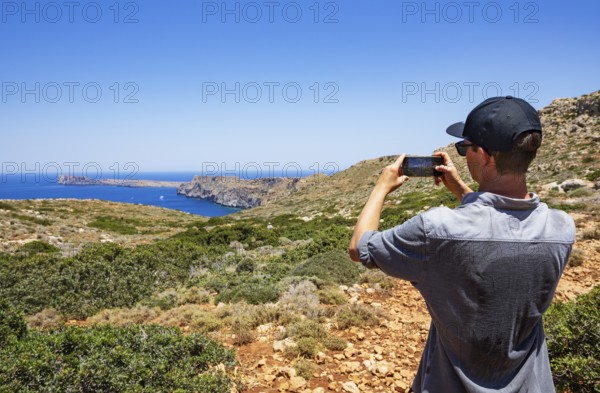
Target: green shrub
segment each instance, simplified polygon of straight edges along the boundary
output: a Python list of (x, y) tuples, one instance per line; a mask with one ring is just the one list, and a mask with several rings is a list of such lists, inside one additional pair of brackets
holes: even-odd
[(328, 287), (328, 288), (318, 291), (317, 295), (318, 293), (320, 303), (328, 305), (340, 305), (346, 303), (346, 297), (339, 289), (332, 287)]
[(16, 211), (16, 208), (9, 204), (5, 202), (1, 202), (0, 200), (0, 209), (5, 210), (12, 211)]
[[(169, 288), (182, 287), (190, 278), (191, 267), (203, 267), (224, 250), (219, 247), (205, 247), (171, 239), (153, 244), (139, 246), (133, 249), (127, 249), (114, 244), (98, 244), (87, 246), (80, 253), (68, 258), (61, 258), (58, 253), (44, 254), (0, 254), (0, 298), (8, 299), (18, 308), (29, 315), (47, 308), (55, 308), (67, 318), (84, 318), (106, 308), (130, 307), (155, 293)], [(167, 309), (171, 305), (163, 304)]]
[(234, 353), (202, 335), (194, 334), (183, 336), (178, 329), (153, 325), (116, 328), (108, 326), (88, 328), (68, 327), (48, 333), (32, 331), (25, 337), (0, 348), (0, 385), (3, 391), (68, 391), (139, 392), (174, 391), (229, 392), (236, 381), (225, 374), (211, 370), (222, 363), (226, 372), (231, 372), (236, 363)]
[(357, 282), (361, 269), (358, 265), (349, 258), (347, 252), (337, 251), (331, 251), (325, 253), (316, 255), (308, 259), (291, 271), (289, 275), (296, 276), (304, 276), (308, 277), (315, 276), (327, 282), (334, 282), (340, 284), (350, 285)]
[(236, 319), (232, 325), (231, 331), (234, 336), (233, 343), (236, 345), (245, 345), (254, 342), (256, 338), (256, 336), (250, 324), (242, 320)]
[(584, 203), (548, 203), (548, 206), (551, 208), (566, 211), (564, 212), (584, 211), (587, 209), (587, 205)]
[(297, 338), (297, 339), (306, 337), (313, 338), (319, 340), (325, 340), (328, 336), (328, 334), (324, 327), (319, 323), (309, 319), (305, 319), (291, 325), (286, 328), (285, 332), (285, 336), (288, 337)]
[(587, 231), (583, 233), (582, 238), (586, 240), (599, 240), (600, 238), (600, 226), (599, 226), (594, 229)]
[(339, 329), (345, 329), (352, 326), (361, 327), (379, 325), (379, 320), (376, 313), (365, 306), (357, 304), (343, 307), (338, 311), (336, 318)]
[(382, 271), (378, 269), (370, 269), (362, 273), (360, 277), (360, 283), (367, 283), (376, 288), (378, 287), (384, 291), (388, 291), (392, 290), (394, 286), (395, 280), (394, 278), (386, 274)]
[(346, 348), (348, 344), (346, 340), (340, 337), (332, 336), (329, 337), (323, 341), (323, 343), (327, 349), (332, 350), (340, 351), (345, 349)]
[(242, 282), (233, 287), (225, 289), (217, 295), (216, 300), (218, 302), (239, 302), (243, 300), (251, 304), (261, 304), (271, 302), (277, 300), (277, 291), (275, 285), (263, 281), (259, 279), (254, 279), (246, 282)]
[(292, 365), (295, 370), (297, 375), (304, 378), (308, 380), (312, 378), (313, 374), (317, 367), (315, 364), (305, 359), (299, 359), (292, 364)]
[(48, 226), (52, 225), (53, 222), (51, 220), (43, 218), (31, 217), (32, 216), (23, 215), (12, 213), (10, 216), (13, 218), (20, 219), (18, 220), (30, 222), (40, 225), (44, 226)]
[(236, 273), (240, 274), (245, 273), (253, 273), (256, 268), (256, 264), (252, 259), (246, 258), (237, 264), (236, 269)]
[(586, 197), (590, 196), (594, 194), (593, 190), (589, 188), (582, 187), (571, 191), (568, 194), (569, 197), (577, 198), (582, 197)]
[(285, 355), (292, 358), (295, 357), (314, 358), (321, 349), (321, 345), (320, 341), (314, 338), (310, 337), (302, 337), (297, 340), (297, 345), (288, 347), (285, 350)]
[(600, 360), (598, 356), (600, 352), (600, 286), (596, 286), (590, 293), (580, 296), (574, 301), (566, 303), (558, 302), (554, 303), (544, 315), (544, 322), (548, 349), (554, 381), (558, 391), (566, 391), (588, 393), (600, 391)]
[(139, 232), (135, 226), (131, 224), (130, 220), (127, 219), (107, 216), (100, 216), (102, 217), (97, 217), (86, 226), (96, 228), (104, 230), (113, 232), (124, 235), (129, 235), (138, 234)]
[(579, 249), (573, 249), (569, 257), (568, 264), (569, 266), (578, 267), (576, 266), (581, 266), (585, 260), (583, 251)]
[(45, 242), (36, 240), (25, 244), (18, 249), (18, 253), (23, 253), (28, 255), (32, 255), (40, 253), (53, 253), (60, 252), (60, 248), (56, 247)]
[(586, 175), (586, 179), (590, 181), (595, 181), (599, 179), (600, 179), (600, 169), (596, 170), (592, 171), (594, 172), (589, 173)]
[(307, 244), (298, 247), (288, 252), (281, 257), (281, 260), (286, 263), (296, 264), (314, 256), (325, 253), (330, 251), (337, 250), (343, 253), (347, 253), (348, 246), (351, 240), (352, 232), (348, 227), (335, 225), (331, 225), (323, 229), (309, 234), (312, 240)]
[(582, 163), (591, 163), (595, 161), (595, 158), (592, 156), (587, 156), (583, 158)]
[(319, 299), (316, 293), (316, 286), (311, 281), (306, 280), (290, 287), (281, 297), (278, 304), (285, 309), (289, 309), (306, 316), (310, 318), (314, 318), (318, 316), (319, 308)]
[(16, 310), (14, 308), (11, 304), (4, 300), (0, 300), (0, 348), (15, 339), (18, 340), (23, 338), (27, 332), (27, 326), (22, 314)]

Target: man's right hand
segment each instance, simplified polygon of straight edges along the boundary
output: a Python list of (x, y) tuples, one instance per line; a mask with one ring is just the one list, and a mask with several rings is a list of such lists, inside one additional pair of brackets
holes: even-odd
[(433, 156), (438, 156), (443, 157), (444, 165), (436, 166), (435, 170), (443, 173), (443, 176), (435, 176), (435, 184), (438, 185), (442, 182), (447, 189), (457, 196), (460, 201), (468, 193), (473, 192), (462, 180), (459, 175), (456, 167), (446, 152), (440, 152), (442, 151), (433, 153)]

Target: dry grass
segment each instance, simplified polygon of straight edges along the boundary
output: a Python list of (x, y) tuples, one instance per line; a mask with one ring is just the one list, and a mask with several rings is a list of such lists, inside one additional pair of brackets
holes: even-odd
[(157, 318), (160, 313), (160, 308), (152, 308), (145, 306), (138, 306), (133, 308), (124, 308), (106, 309), (87, 319), (88, 324), (108, 324), (116, 326), (126, 326), (134, 324), (140, 324), (147, 323)]
[(278, 303), (282, 308), (292, 311), (313, 319), (319, 316), (319, 305), (320, 304), (319, 297), (316, 292), (317, 290), (316, 286), (311, 282), (307, 280), (304, 280), (295, 285), (291, 286), (281, 297)]
[(49, 308), (42, 311), (27, 318), (27, 323), (30, 328), (35, 328), (44, 330), (56, 328), (63, 325), (65, 321), (64, 317), (54, 308)]

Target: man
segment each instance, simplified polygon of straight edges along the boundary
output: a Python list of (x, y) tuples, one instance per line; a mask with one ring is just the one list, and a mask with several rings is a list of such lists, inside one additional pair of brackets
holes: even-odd
[(442, 183), (462, 201), (456, 209), (441, 207), (431, 209), (389, 230), (377, 231), (385, 196), (409, 179), (400, 172), (404, 155), (384, 169), (357, 222), (349, 250), (352, 259), (371, 268), (377, 267), (389, 275), (408, 280), (419, 290), (425, 301), (432, 319), (428, 338), (412, 388), (414, 392), (444, 393), (461, 392), (513, 392), (546, 393), (554, 391), (542, 321), (542, 315), (550, 305), (558, 282), (568, 259), (575, 237), (575, 223), (566, 213), (548, 208), (536, 194), (527, 192), (526, 172), (542, 140), (542, 130), (538, 112), (523, 100), (511, 97), (495, 97), (485, 101), (472, 110), (465, 123), (451, 125), (446, 132), (463, 139), (455, 145), (459, 154), (466, 157), (470, 174), (479, 185), (479, 192), (473, 192), (461, 179), (449, 156), (443, 152), (433, 153), (444, 158), (444, 165), (435, 168), (444, 175), (435, 179), (436, 184)]

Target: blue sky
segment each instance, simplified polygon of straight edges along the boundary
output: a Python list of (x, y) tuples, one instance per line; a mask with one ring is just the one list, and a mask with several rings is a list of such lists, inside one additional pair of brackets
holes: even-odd
[(90, 2), (1, 2), (0, 43), (2, 48), (0, 114), (0, 154), (4, 171), (12, 163), (29, 170), (57, 163), (64, 169), (76, 168), (75, 173), (91, 162), (107, 172), (115, 162), (122, 168), (131, 161), (141, 171), (199, 171), (214, 163), (229, 171), (255, 164), (278, 170), (295, 163), (307, 168), (346, 168), (360, 160), (403, 153), (426, 154), (454, 140), (444, 133), (447, 125), (464, 119), (471, 108), (490, 95), (515, 95), (529, 100), (538, 109), (550, 103), (553, 98), (577, 96), (600, 89), (600, 51), (597, 40), (600, 35), (600, 1), (489, 2), (315, 1), (282, 2), (120, 1)]

